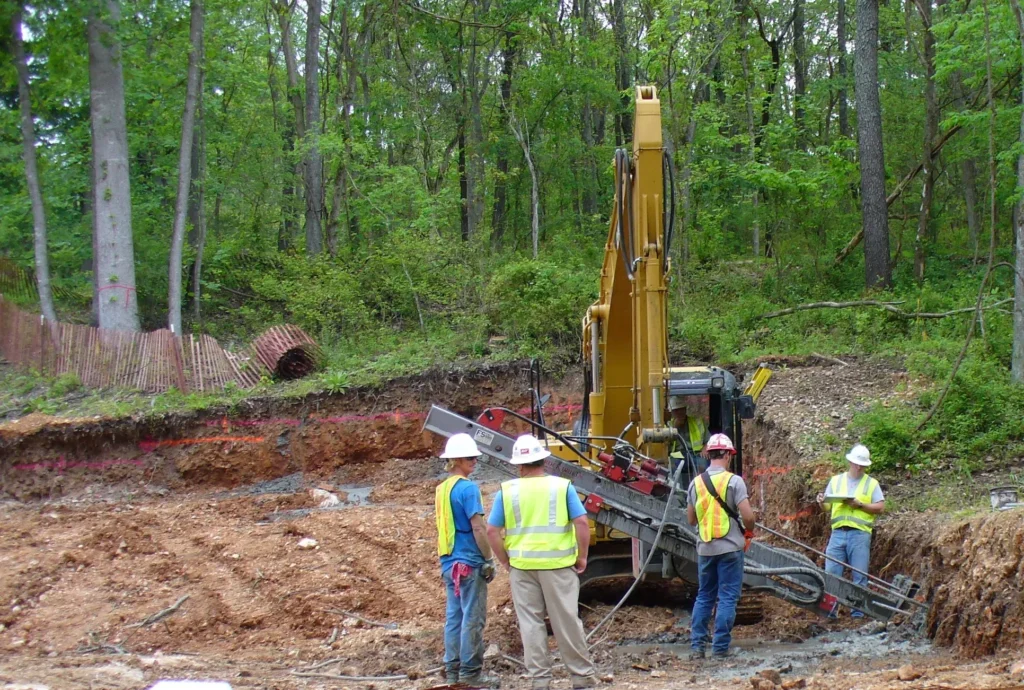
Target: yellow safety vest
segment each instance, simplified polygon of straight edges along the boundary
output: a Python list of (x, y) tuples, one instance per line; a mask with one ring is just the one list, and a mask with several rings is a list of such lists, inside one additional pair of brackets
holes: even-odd
[[(702, 419), (687, 416), (687, 434), (689, 438), (691, 450), (695, 453), (699, 453), (703, 448), (704, 444), (704, 436), (706, 429)], [(684, 450), (680, 447), (679, 440), (674, 440), (674, 450), (669, 454), (673, 457), (678, 458), (684, 458)]]
[(451, 554), (454, 548), (456, 529), (450, 498), (450, 494), (457, 482), (465, 478), (457, 475), (451, 475), (435, 489), (435, 513), (438, 536), (438, 556), (445, 556)]
[[(831, 526), (833, 530), (842, 527), (851, 527), (871, 533), (876, 516), (859, 508), (849, 506), (844, 503), (833, 503), (831, 507)], [(849, 478), (846, 472), (832, 477), (829, 483), (828, 495), (845, 496), (852, 495), (859, 501), (865, 504), (870, 504), (875, 489), (878, 485), (877, 480), (865, 474), (851, 493), (849, 489)]]
[[(695, 510), (697, 514), (699, 535), (702, 541), (708, 543), (717, 538), (721, 538), (727, 535), (730, 529), (730, 518), (721, 505), (712, 495), (699, 475), (694, 481), (696, 496)], [(729, 481), (734, 475), (726, 470), (709, 476), (716, 491), (723, 501), (728, 501), (727, 494)]]
[(568, 516), (567, 493), (570, 483), (567, 479), (545, 475), (537, 477), (521, 478), (502, 483), (501, 487), (506, 530), (504, 544), (512, 567), (522, 570), (552, 570), (575, 565), (577, 554), (575, 528)]

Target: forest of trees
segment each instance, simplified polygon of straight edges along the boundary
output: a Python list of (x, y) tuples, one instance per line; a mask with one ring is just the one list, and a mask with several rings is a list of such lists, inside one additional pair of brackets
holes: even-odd
[[(675, 173), (678, 225), (673, 259), (677, 282), (721, 262), (751, 259), (782, 271), (796, 265), (841, 282), (858, 270), (858, 292), (945, 280), (941, 273), (987, 265), (977, 304), (1000, 278), (1024, 305), (1024, 281), (1012, 269), (1023, 266), (1024, 114), (1024, 21), (1019, 0), (567, 0), (397, 0), (379, 3), (354, 0), (85, 0), (25, 2), (4, 2), (0, 84), (0, 253), (35, 271), (40, 309), (47, 318), (91, 319), (100, 326), (121, 329), (168, 327), (237, 336), (273, 320), (292, 319), (326, 340), (372, 326), (426, 333), (438, 322), (490, 332), (573, 330), (593, 292), (611, 204), (613, 150), (629, 144), (634, 85), (656, 84)], [(1024, 379), (1024, 310), (1015, 310), (1014, 374)], [(54, 307), (52, 284), (62, 288), (63, 299)]]

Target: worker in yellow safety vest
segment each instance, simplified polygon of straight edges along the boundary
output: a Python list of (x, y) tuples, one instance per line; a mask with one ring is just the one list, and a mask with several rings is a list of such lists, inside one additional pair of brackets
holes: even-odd
[(709, 636), (708, 629), (713, 609), (717, 606), (712, 646), (712, 659), (730, 657), (731, 631), (735, 622), (736, 608), (742, 591), (744, 553), (749, 546), (755, 524), (755, 516), (748, 499), (748, 490), (742, 478), (728, 470), (736, 451), (728, 435), (719, 433), (711, 436), (705, 448), (711, 466), (695, 478), (688, 488), (687, 514), (689, 524), (698, 526), (698, 592), (691, 618), (691, 661), (704, 660)]
[(449, 438), (440, 458), (447, 460), (449, 475), (435, 490), (435, 511), (438, 536), (438, 551), (446, 594), (446, 619), (444, 631), (444, 664), (449, 684), (462, 683), (478, 687), (487, 685), (496, 679), (483, 675), (484, 640), (483, 635), (486, 619), (487, 584), (494, 578), (496, 570), (483, 519), (484, 510), (478, 485), (468, 479), (481, 453), (472, 437), (462, 432)]
[(544, 616), (547, 612), (563, 662), (571, 674), (573, 688), (586, 688), (595, 686), (595, 671), (578, 614), (579, 574), (586, 568), (590, 534), (586, 512), (571, 481), (545, 474), (544, 460), (552, 454), (532, 435), (524, 434), (515, 441), (510, 462), (519, 468), (519, 478), (502, 483), (488, 519), (487, 535), (497, 559), (509, 572), (511, 592), (518, 619), (524, 652), (524, 662), (534, 690), (548, 690), (552, 678)]
[[(842, 577), (845, 569), (850, 566), (853, 583), (863, 586), (868, 584), (868, 571), (870, 559), (870, 542), (876, 516), (884, 512), (884, 496), (878, 481), (865, 472), (871, 465), (869, 448), (857, 443), (846, 456), (848, 470), (831, 478), (824, 492), (818, 494), (817, 502), (830, 512), (832, 533), (826, 551), (825, 572)], [(851, 617), (862, 617), (863, 613), (855, 610), (851, 613)]]
[(669, 401), (669, 409), (672, 419), (672, 425), (677, 434), (671, 445), (670, 452), (673, 467), (686, 458), (687, 450), (691, 452), (698, 463), (698, 471), (703, 471), (707, 465), (701, 455), (709, 436), (708, 428), (700, 414), (689, 416), (689, 402), (687, 396), (670, 396)]

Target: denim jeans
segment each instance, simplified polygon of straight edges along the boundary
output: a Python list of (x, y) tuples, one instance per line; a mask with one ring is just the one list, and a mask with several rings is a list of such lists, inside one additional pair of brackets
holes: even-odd
[(708, 640), (708, 627), (714, 607), (717, 602), (712, 650), (712, 654), (723, 654), (728, 651), (731, 641), (731, 632), (735, 621), (737, 604), (741, 595), (743, 574), (744, 555), (742, 550), (714, 556), (698, 556), (699, 590), (692, 614), (691, 627), (691, 648), (696, 651), (704, 651)]
[(480, 673), (482, 669), (484, 649), (483, 632), (486, 620), (487, 583), (482, 577), (480, 568), (474, 568), (471, 576), (465, 576), (460, 579), (460, 597), (455, 595), (454, 583), (451, 576), (452, 567), (442, 573), (446, 589), (446, 621), (444, 631), (444, 643), (445, 647), (444, 662), (447, 674), (466, 678)]
[[(866, 573), (869, 568), (871, 533), (857, 529), (837, 529), (832, 531), (825, 554)], [(826, 559), (825, 568), (827, 573), (842, 577), (845, 567), (839, 563)], [(853, 572), (851, 578), (854, 583), (866, 587), (869, 581), (866, 575)]]

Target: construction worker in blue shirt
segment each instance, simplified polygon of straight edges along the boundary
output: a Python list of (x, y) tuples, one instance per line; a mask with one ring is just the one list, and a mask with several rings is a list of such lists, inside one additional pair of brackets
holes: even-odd
[(484, 510), (478, 485), (468, 479), (476, 465), (480, 452), (475, 442), (468, 434), (460, 433), (449, 438), (440, 457), (448, 461), (449, 477), (437, 487), (435, 494), (435, 508), (438, 536), (438, 551), (446, 594), (446, 619), (444, 631), (444, 663), (448, 682), (477, 686), (493, 684), (496, 679), (484, 676), (482, 671), (484, 648), (483, 632), (486, 621), (487, 584), (493, 579), (496, 569), (483, 520)]
[(710, 437), (705, 448), (710, 464), (709, 469), (694, 479), (688, 489), (687, 515), (689, 524), (697, 526), (699, 537), (697, 544), (698, 568), (698, 592), (691, 618), (691, 660), (698, 661), (705, 659), (709, 625), (713, 610), (716, 610), (712, 645), (712, 658), (724, 658), (730, 655), (731, 634), (742, 589), (744, 560), (744, 553), (749, 546), (755, 524), (755, 516), (748, 499), (748, 490), (741, 476), (729, 472), (729, 466), (736, 451), (728, 435), (718, 433)]
[(519, 467), (520, 478), (502, 483), (488, 520), (487, 535), (497, 560), (507, 569), (524, 651), (524, 662), (534, 690), (548, 690), (552, 676), (544, 615), (548, 615), (563, 662), (570, 672), (573, 688), (589, 688), (595, 685), (595, 671), (578, 614), (579, 575), (586, 567), (590, 536), (586, 512), (571, 481), (545, 474), (544, 459), (552, 454), (533, 436), (525, 433), (515, 441), (510, 462)]
[[(851, 566), (853, 583), (867, 587), (871, 537), (876, 516), (882, 514), (885, 507), (884, 496), (878, 481), (866, 474), (866, 468), (871, 467), (870, 450), (862, 444), (856, 444), (846, 456), (848, 470), (831, 478), (824, 492), (818, 494), (817, 501), (829, 512), (832, 531), (826, 550), (826, 573), (842, 577), (847, 566)], [(851, 617), (862, 617), (863, 613), (855, 610), (851, 613)]]

